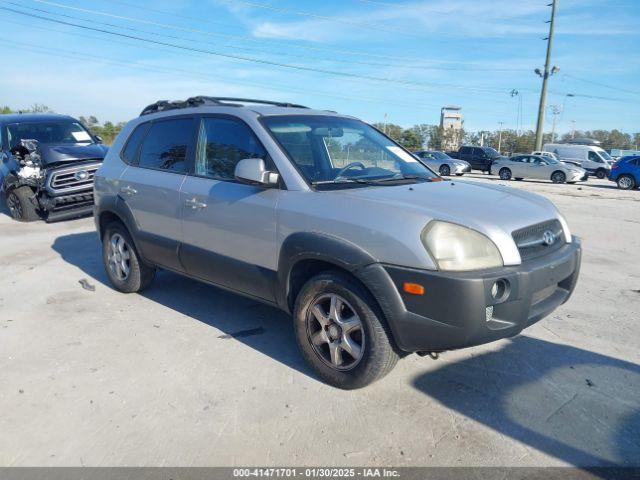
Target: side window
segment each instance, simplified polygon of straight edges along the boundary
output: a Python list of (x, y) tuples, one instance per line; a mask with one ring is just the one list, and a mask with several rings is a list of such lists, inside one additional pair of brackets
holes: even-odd
[(461, 147), (459, 151), (459, 153), (464, 154), (471, 154), (473, 149), (470, 147)]
[(186, 160), (188, 153), (188, 149), (192, 135), (192, 130), (193, 120), (190, 118), (182, 118), (178, 119), (166, 120), (152, 123), (141, 147), (138, 166), (145, 168), (158, 169), (179, 173), (186, 172)]
[(266, 151), (258, 141), (255, 135), (249, 127), (240, 121), (224, 118), (203, 118), (200, 125), (195, 170), (196, 175), (204, 176), (226, 180), (234, 179), (235, 165), (241, 160), (249, 158), (259, 158), (266, 159), (267, 155)]
[(590, 151), (588, 153), (588, 158), (591, 162), (592, 161), (599, 163), (602, 163), (602, 159), (600, 157), (596, 152)]
[(473, 154), (479, 157), (484, 157), (486, 156), (484, 150), (480, 148), (475, 148)]
[(137, 126), (134, 130), (130, 135), (120, 155), (123, 161), (128, 164), (136, 164), (140, 145), (149, 125), (148, 123), (144, 123)]

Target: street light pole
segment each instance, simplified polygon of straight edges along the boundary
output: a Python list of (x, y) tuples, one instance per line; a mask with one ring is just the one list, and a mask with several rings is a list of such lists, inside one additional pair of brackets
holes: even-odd
[(539, 105), (536, 131), (535, 150), (542, 150), (543, 135), (544, 127), (544, 113), (546, 104), (547, 88), (548, 78), (559, 70), (554, 66), (550, 70), (552, 45), (553, 41), (555, 16), (557, 0), (552, 0), (551, 7), (551, 18), (549, 22), (550, 25), (548, 37), (544, 40), (547, 40), (547, 47), (545, 64), (543, 73), (536, 69), (536, 73), (542, 77), (542, 86)]
[(501, 148), (502, 134), (503, 126), (504, 122), (499, 122), (500, 127), (499, 132), (499, 137), (498, 152), (501, 153)]

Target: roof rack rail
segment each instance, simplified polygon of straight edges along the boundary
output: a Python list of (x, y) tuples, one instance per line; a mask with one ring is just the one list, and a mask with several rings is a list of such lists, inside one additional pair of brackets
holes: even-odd
[(182, 101), (173, 101), (161, 100), (144, 108), (140, 115), (141, 116), (169, 110), (198, 107), (203, 106), (228, 106), (241, 107), (243, 103), (261, 104), (289, 108), (302, 108), (306, 109), (309, 107), (293, 103), (231, 97), (194, 96)]

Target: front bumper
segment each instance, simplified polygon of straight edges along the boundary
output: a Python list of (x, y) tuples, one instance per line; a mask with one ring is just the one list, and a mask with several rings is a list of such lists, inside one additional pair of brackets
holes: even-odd
[(589, 175), (586, 171), (584, 172), (567, 172), (567, 181), (570, 182), (587, 181), (589, 176)]
[[(548, 255), (526, 262), (521, 265), (480, 272), (444, 272), (420, 270), (387, 265), (373, 264), (361, 270), (359, 275), (377, 299), (389, 323), (398, 347), (406, 352), (423, 351), (441, 351), (477, 345), (516, 335), (524, 329), (543, 318), (569, 299), (578, 280), (581, 258), (580, 240), (574, 237), (572, 242)], [(491, 294), (492, 285), (499, 279), (504, 279), (509, 286), (504, 296), (495, 300)], [(425, 295), (412, 295), (404, 292), (402, 287), (405, 282), (416, 283), (424, 286)]]
[(454, 164), (451, 168), (451, 172), (454, 174), (462, 174), (466, 173), (471, 172), (471, 167), (470, 165), (458, 164)]

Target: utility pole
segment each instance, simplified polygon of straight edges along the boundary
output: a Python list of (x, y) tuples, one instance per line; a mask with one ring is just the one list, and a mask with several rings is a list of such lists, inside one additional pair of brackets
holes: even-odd
[(538, 75), (542, 77), (542, 86), (538, 114), (536, 133), (535, 150), (542, 150), (543, 135), (544, 127), (544, 117), (546, 102), (548, 78), (559, 70), (556, 66), (550, 69), (551, 65), (551, 57), (554, 29), (557, 0), (551, 0), (553, 1), (548, 5), (551, 6), (551, 18), (548, 22), (550, 25), (548, 37), (544, 38), (547, 40), (547, 47), (545, 64), (543, 73), (538, 69), (534, 70)]
[(499, 137), (498, 152), (501, 153), (501, 148), (502, 134), (504, 122), (499, 122), (500, 127), (499, 132)]
[(574, 139), (575, 137), (575, 126), (576, 122), (577, 121), (573, 120), (570, 122), (572, 123), (571, 138)]
[(387, 132), (387, 122), (388, 114), (386, 113), (384, 113), (384, 125), (383, 132), (386, 136)]

